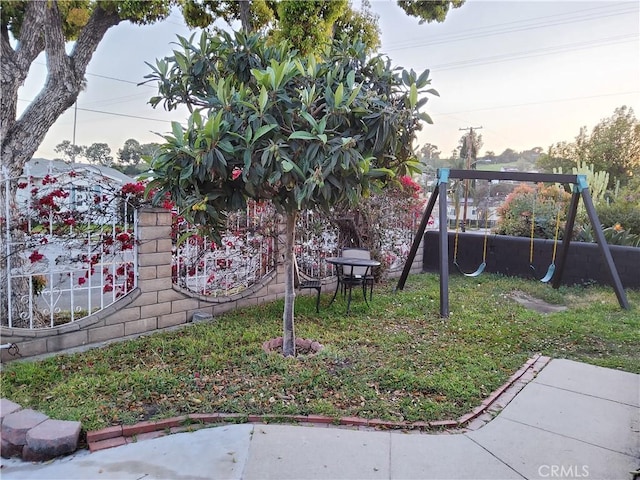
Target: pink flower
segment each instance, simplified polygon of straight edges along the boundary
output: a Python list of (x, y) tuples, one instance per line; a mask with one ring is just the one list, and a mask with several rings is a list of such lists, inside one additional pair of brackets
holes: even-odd
[(231, 174), (232, 180), (236, 180), (242, 173), (242, 169), (241, 171), (238, 167), (235, 167)]

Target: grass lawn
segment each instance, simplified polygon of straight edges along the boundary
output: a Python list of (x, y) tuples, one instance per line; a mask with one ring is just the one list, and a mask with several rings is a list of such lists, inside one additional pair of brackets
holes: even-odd
[[(321, 342), (326, 348), (315, 356), (292, 359), (262, 352), (262, 343), (281, 334), (282, 301), (221, 315), (212, 323), (192, 325), (169, 333), (160, 333), (73, 355), (60, 355), (40, 361), (13, 362), (2, 366), (2, 397), (40, 411), (56, 419), (79, 420), (87, 430), (190, 413), (295, 414), (317, 414), (413, 421), (454, 419), (476, 407), (536, 352), (640, 373), (640, 292), (628, 291), (632, 311), (620, 310), (612, 288), (563, 288), (556, 290), (538, 282), (486, 274), (476, 278), (453, 276), (450, 283), (450, 319), (439, 319), (438, 276), (427, 274), (410, 276), (403, 291), (394, 293), (395, 280), (376, 286), (372, 306), (367, 308), (359, 295), (355, 297), (350, 315), (345, 315), (345, 302), (337, 301), (328, 309), (329, 294), (324, 295), (320, 314), (315, 313), (315, 295), (296, 298), (296, 335)], [(506, 296), (515, 290), (570, 308), (562, 313), (541, 314), (524, 308)]]

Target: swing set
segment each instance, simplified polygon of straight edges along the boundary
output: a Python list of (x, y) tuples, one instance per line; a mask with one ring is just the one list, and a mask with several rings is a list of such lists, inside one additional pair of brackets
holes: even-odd
[[(488, 238), (488, 211), (485, 216), (485, 232), (483, 244), (483, 253), (482, 262), (475, 271), (468, 273), (463, 270), (459, 264), (457, 259), (458, 255), (459, 233), (460, 228), (459, 215), (459, 207), (456, 211), (456, 216), (455, 223), (456, 227), (454, 245), (453, 263), (461, 274), (468, 277), (476, 277), (482, 274), (486, 266)], [(490, 189), (488, 195), (490, 197)]]
[[(555, 272), (556, 267), (555, 263), (557, 250), (558, 238), (560, 229), (561, 209), (560, 205), (558, 205), (555, 217), (555, 232), (553, 242), (552, 260), (545, 274), (539, 281), (547, 283), (551, 280)], [(536, 271), (533, 261), (534, 259), (534, 237), (536, 222), (535, 210), (537, 201), (537, 191), (533, 203), (531, 219), (529, 257), (529, 266), (535, 277)]]
[[(631, 309), (603, 232), (588, 187), (585, 175), (555, 174), (512, 172), (501, 172), (455, 169), (437, 169), (438, 182), (430, 197), (407, 259), (395, 290), (403, 289), (436, 202), (439, 198), (439, 235), (440, 317), (449, 318), (449, 297), (448, 293), (449, 273), (449, 248), (447, 226), (447, 189), (450, 178), (464, 180), (508, 180), (522, 182), (572, 184), (573, 190), (566, 221), (558, 264), (556, 266), (556, 257), (560, 226), (560, 207), (556, 213), (554, 243), (552, 259), (546, 273), (540, 280), (545, 283), (551, 282), (554, 289), (559, 288), (563, 273), (576, 217), (579, 202), (581, 197), (589, 218), (602, 257), (609, 272), (619, 304), (624, 309)], [(485, 270), (487, 257), (488, 214), (485, 218), (485, 234), (482, 262), (476, 271), (465, 274), (457, 263), (458, 240), (458, 222), (456, 217), (456, 231), (454, 243), (454, 265), (466, 276), (477, 277)], [(531, 220), (531, 233), (529, 258), (530, 268), (535, 272), (533, 264), (533, 237), (535, 226), (535, 211)]]

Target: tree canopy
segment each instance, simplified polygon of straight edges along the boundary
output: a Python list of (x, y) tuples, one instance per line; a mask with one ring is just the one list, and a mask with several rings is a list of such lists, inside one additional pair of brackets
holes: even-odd
[(286, 42), (268, 46), (256, 35), (220, 33), (213, 35), (203, 34), (197, 43), (180, 37), (180, 49), (170, 58), (157, 61), (150, 78), (159, 82), (159, 95), (151, 99), (152, 104), (173, 108), (185, 102), (193, 111), (186, 128), (176, 123), (153, 163), (153, 184), (158, 187), (157, 199), (168, 191), (195, 223), (217, 224), (223, 212), (242, 207), (246, 198), (270, 199), (284, 211), (291, 212), (302, 208), (327, 207), (348, 197), (354, 202), (367, 189), (369, 179), (396, 172), (403, 174), (413, 167), (412, 140), (421, 120), (431, 122), (427, 114), (417, 112), (427, 101), (426, 97), (418, 99), (418, 93), (437, 94), (435, 90), (426, 88), (430, 83), (428, 70), (419, 76), (413, 71), (400, 74), (392, 69), (389, 60), (379, 55), (368, 60), (363, 42), (337, 41), (320, 55), (298, 56)]
[(427, 22), (429, 23), (433, 21), (439, 22), (443, 22), (451, 8), (460, 8), (465, 2), (465, 0), (398, 0), (397, 3), (408, 15), (416, 17), (420, 19), (420, 24)]
[[(128, 21), (138, 24), (150, 24), (165, 19), (174, 7), (180, 8), (187, 24), (191, 26), (209, 27), (218, 17), (230, 23), (239, 19), (248, 30), (256, 29), (277, 34), (281, 28), (296, 29), (296, 24), (301, 25), (305, 32), (334, 33), (360, 34), (372, 51), (379, 43), (376, 19), (368, 10), (356, 11), (342, 0), (338, 2), (312, 1), (279, 1), (257, 0), (246, 1), (182, 0), (102, 0), (27, 0), (3, 2), (0, 12), (0, 36), (2, 60), (0, 74), (1, 103), (0, 108), (0, 153), (12, 176), (19, 175), (25, 162), (31, 158), (56, 120), (74, 103), (83, 87), (87, 66), (107, 31), (121, 22)], [(46, 52), (48, 77), (39, 94), (17, 119), (18, 88), (24, 84), (32, 64), (42, 52)], [(442, 21), (450, 6), (461, 6), (462, 0), (434, 2), (399, 2), (408, 14), (417, 16), (427, 21)], [(327, 11), (320, 28), (307, 28), (319, 18), (299, 13), (295, 5), (315, 11), (319, 8)], [(331, 34), (316, 41), (316, 46), (321, 47)], [(309, 44), (307, 36), (299, 37), (302, 47)], [(69, 54), (66, 50), (67, 42), (74, 42)], [(333, 11), (339, 7), (343, 8), (338, 15)]]

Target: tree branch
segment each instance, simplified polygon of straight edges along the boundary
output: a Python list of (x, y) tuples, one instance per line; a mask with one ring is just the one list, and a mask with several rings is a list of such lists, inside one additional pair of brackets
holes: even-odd
[[(68, 76), (68, 59), (65, 49), (65, 42), (59, 10), (56, 2), (51, 2), (46, 9), (44, 29), (45, 29), (45, 49), (47, 60), (47, 66), (49, 74), (47, 84), (52, 79), (59, 79)], [(67, 88), (71, 89), (70, 84)]]
[[(15, 50), (15, 65), (19, 73), (23, 75), (19, 81), (22, 84), (34, 59), (44, 50), (44, 31), (43, 27), (46, 7), (46, 1), (34, 1), (28, 2), (20, 33), (20, 37)], [(3, 58), (3, 65), (5, 61)]]
[(44, 48), (43, 33), (43, 27), (45, 8), (45, 2), (35, 1), (27, 4), (21, 35), (15, 50), (11, 46), (8, 33), (4, 28), (0, 40), (0, 44), (2, 58), (0, 74), (1, 78), (0, 83), (1, 100), (0, 105), (0, 140), (3, 144), (9, 131), (15, 122), (17, 107), (17, 92), (27, 77), (31, 64)]
[(84, 76), (87, 67), (100, 42), (101, 42), (108, 29), (119, 24), (121, 19), (116, 12), (107, 12), (98, 4), (95, 8), (89, 20), (81, 32), (71, 54), (74, 63), (76, 74)]
[[(82, 87), (87, 66), (107, 30), (121, 21), (117, 13), (108, 13), (97, 5), (89, 20), (81, 31), (71, 56), (66, 56), (64, 35), (56, 1), (48, 2), (33, 2), (45, 9), (39, 29), (43, 35), (49, 73), (46, 83), (36, 98), (21, 115), (20, 119), (7, 122), (7, 130), (3, 131), (1, 156), (14, 174), (21, 172), (25, 162), (31, 158), (56, 120), (75, 102)], [(17, 89), (9, 92), (10, 98), (13, 102), (17, 102)], [(5, 128), (4, 119), (4, 91), (3, 94), (3, 129)], [(5, 67), (3, 61), (2, 73), (4, 79)], [(13, 114), (15, 120), (15, 108)]]

